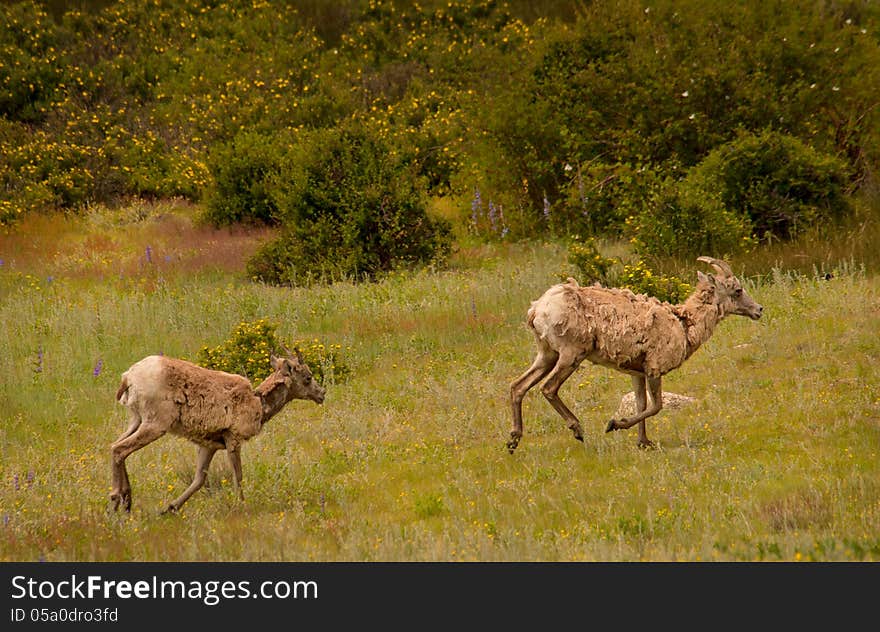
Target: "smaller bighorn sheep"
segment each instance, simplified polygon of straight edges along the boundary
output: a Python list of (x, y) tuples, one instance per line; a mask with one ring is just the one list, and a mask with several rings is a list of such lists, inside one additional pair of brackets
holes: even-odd
[(125, 461), (128, 456), (169, 432), (192, 441), (200, 446), (194, 480), (182, 494), (168, 505), (164, 512), (178, 510), (205, 482), (209, 465), (216, 451), (226, 449), (240, 497), (243, 501), (240, 449), (242, 443), (259, 433), (267, 421), (293, 399), (309, 399), (319, 404), (325, 400), (325, 389), (314, 380), (298, 349), (294, 357), (287, 351), (287, 357), (270, 356), (273, 373), (254, 389), (248, 379), (242, 376), (204, 368), (183, 360), (153, 355), (140, 360), (123, 373), (115, 399), (130, 410), (130, 425), (111, 446), (112, 460), (112, 489), (110, 497), (114, 511), (121, 505), (130, 512), (132, 497)]
[[(528, 310), (527, 321), (536, 338), (537, 354), (530, 368), (512, 383), (510, 388), (513, 416), (513, 426), (507, 446), (512, 454), (522, 437), (522, 401), (527, 391), (546, 377), (542, 392), (554, 409), (567, 421), (577, 440), (583, 440), (580, 422), (558, 396), (559, 389), (585, 359), (631, 375), (637, 411), (633, 416), (609, 420), (605, 432), (629, 428), (639, 423), (639, 447), (653, 446), (646, 436), (645, 419), (657, 414), (662, 408), (661, 377), (678, 367), (709, 339), (718, 323), (730, 314), (744, 315), (754, 320), (760, 319), (763, 309), (745, 291), (727, 263), (710, 257), (698, 257), (716, 269), (717, 276), (697, 271), (698, 283), (694, 292), (683, 304), (674, 305), (624, 289), (606, 288), (599, 286), (582, 287), (573, 279), (550, 287)], [(647, 391), (651, 393), (651, 406), (647, 401)]]

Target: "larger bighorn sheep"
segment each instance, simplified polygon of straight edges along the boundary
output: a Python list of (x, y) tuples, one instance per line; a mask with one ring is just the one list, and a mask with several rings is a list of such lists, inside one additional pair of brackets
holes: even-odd
[[(580, 422), (558, 396), (559, 389), (585, 359), (631, 375), (637, 411), (633, 416), (609, 420), (605, 432), (629, 428), (639, 423), (638, 445), (643, 448), (653, 446), (646, 436), (645, 419), (657, 414), (662, 408), (661, 377), (678, 367), (709, 339), (718, 323), (729, 314), (743, 315), (755, 320), (760, 319), (763, 309), (745, 291), (727, 263), (710, 257), (698, 257), (715, 268), (717, 275), (697, 273), (698, 283), (694, 292), (683, 304), (674, 305), (624, 289), (606, 288), (600, 286), (582, 287), (573, 279), (550, 287), (528, 310), (527, 321), (536, 338), (537, 354), (530, 368), (512, 383), (510, 389), (513, 414), (513, 426), (507, 446), (512, 454), (522, 437), (522, 401), (527, 391), (547, 376), (541, 391), (554, 409), (567, 421), (577, 440), (583, 440)], [(647, 389), (651, 395), (651, 406), (647, 405)]]
[(240, 445), (261, 431), (265, 423), (293, 399), (309, 399), (319, 404), (325, 400), (325, 389), (314, 380), (300, 353), (298, 349), (295, 356), (281, 357), (271, 356), (272, 373), (254, 389), (246, 377), (204, 368), (183, 360), (153, 355), (140, 360), (123, 373), (115, 399), (130, 410), (130, 425), (112, 445), (112, 489), (110, 498), (114, 511), (121, 505), (130, 512), (132, 497), (125, 461), (128, 456), (169, 432), (186, 438), (200, 446), (194, 480), (184, 492), (167, 506), (165, 512), (178, 510), (205, 482), (209, 465), (216, 451), (226, 448), (239, 496), (243, 501)]

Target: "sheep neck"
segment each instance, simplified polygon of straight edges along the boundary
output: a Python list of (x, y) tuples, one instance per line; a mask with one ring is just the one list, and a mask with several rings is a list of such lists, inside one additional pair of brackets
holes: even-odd
[(687, 342), (686, 357), (690, 357), (698, 348), (712, 336), (717, 325), (723, 318), (723, 314), (716, 304), (714, 291), (707, 286), (700, 285), (692, 295), (681, 305), (677, 306), (677, 312), (684, 328)]
[(260, 398), (262, 406), (262, 416), (261, 423), (264, 424), (272, 417), (280, 411), (289, 401), (289, 389), (284, 380), (278, 373), (273, 373), (268, 377), (259, 385), (255, 388), (255, 394)]

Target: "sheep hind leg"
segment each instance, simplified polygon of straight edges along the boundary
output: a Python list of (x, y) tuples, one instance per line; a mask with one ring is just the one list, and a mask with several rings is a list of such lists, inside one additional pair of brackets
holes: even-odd
[(161, 513), (176, 512), (196, 491), (202, 487), (206, 479), (209, 466), (214, 455), (219, 447), (200, 446), (197, 461), (196, 469), (193, 481), (187, 489), (177, 498), (170, 503)]
[(580, 359), (567, 354), (561, 356), (542, 387), (542, 393), (555, 410), (569, 423), (568, 428), (572, 430), (575, 438), (579, 441), (583, 441), (582, 429), (578, 419), (558, 396), (558, 392), (563, 383), (573, 374), (580, 364)]
[(132, 502), (131, 487), (126, 469), (125, 460), (129, 455), (151, 443), (163, 435), (166, 431), (156, 426), (141, 423), (134, 432), (114, 442), (111, 447), (112, 465), (112, 486), (110, 498), (113, 510), (116, 511), (121, 505), (125, 511), (130, 511)]
[(129, 424), (125, 431), (118, 437), (115, 443), (117, 443), (125, 439), (133, 434), (139, 427), (141, 423), (141, 419), (140, 415), (136, 412), (132, 411), (130, 414)]
[(523, 433), (522, 402), (527, 392), (545, 377), (553, 368), (558, 358), (558, 353), (539, 340), (538, 354), (529, 369), (511, 384), (510, 390), (513, 418), (513, 427), (510, 433), (510, 439), (506, 444), (511, 455), (518, 445)]
[[(632, 381), (636, 402), (636, 414), (631, 417), (617, 420), (611, 418), (606, 428), (606, 433), (614, 430), (627, 429), (638, 423), (639, 427), (638, 447), (643, 448), (655, 447), (653, 443), (646, 436), (645, 419), (657, 414), (662, 408), (662, 397), (661, 378), (633, 376)], [(647, 406), (647, 394), (646, 390), (650, 390), (651, 406)]]

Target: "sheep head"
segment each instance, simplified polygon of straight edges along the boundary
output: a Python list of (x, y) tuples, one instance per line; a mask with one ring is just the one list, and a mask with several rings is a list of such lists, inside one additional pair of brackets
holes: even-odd
[(288, 401), (292, 399), (309, 399), (319, 404), (323, 403), (326, 391), (313, 377), (298, 348), (295, 348), (295, 354), (285, 348), (285, 356), (277, 356), (273, 354), (269, 357), (272, 369), (283, 379), (288, 388)]
[(708, 285), (714, 291), (715, 303), (723, 316), (730, 314), (746, 316), (754, 320), (760, 319), (763, 311), (763, 306), (754, 301), (743, 288), (739, 279), (733, 275), (731, 268), (726, 262), (711, 257), (701, 256), (697, 260), (710, 264), (716, 271), (718, 275), (708, 274), (698, 271), (697, 275), (700, 282)]

